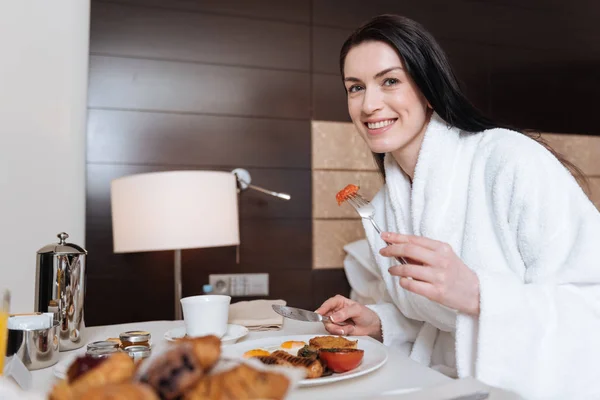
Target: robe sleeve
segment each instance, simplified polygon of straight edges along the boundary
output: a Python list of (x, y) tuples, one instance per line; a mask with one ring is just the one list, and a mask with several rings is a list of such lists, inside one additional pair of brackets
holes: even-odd
[(419, 321), (413, 320), (408, 318), (403, 315), (395, 304), (389, 303), (380, 303), (382, 304), (367, 305), (367, 307), (374, 311), (380, 317), (383, 341), (385, 345), (399, 348), (403, 350), (408, 354), (412, 346), (423, 323)]
[[(497, 170), (489, 186), (498, 236), (505, 246), (505, 253), (520, 256), (522, 268), (509, 268), (505, 271), (494, 268), (480, 268), (477, 272), (480, 282), (480, 314), (477, 319), (461, 315), (458, 324), (476, 324), (475, 377), (490, 385), (511, 389), (528, 399), (600, 398), (600, 382), (597, 365), (600, 358), (600, 215), (571, 176), (559, 162), (538, 144), (527, 144), (510, 157), (502, 159), (502, 168)], [(461, 359), (460, 349), (466, 347), (457, 342), (457, 358)]]

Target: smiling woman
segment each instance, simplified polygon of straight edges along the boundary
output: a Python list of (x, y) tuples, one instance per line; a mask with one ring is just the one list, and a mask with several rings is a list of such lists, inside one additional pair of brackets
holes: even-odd
[[(374, 18), (351, 35), (341, 48), (340, 63), (352, 124), (374, 154), (386, 183), (372, 201), (376, 223), (386, 231), (380, 236), (370, 224), (363, 226), (389, 302), (365, 306), (338, 295), (327, 300), (316, 312), (330, 317), (325, 327), (331, 334), (368, 335), (405, 350), (414, 360), (458, 377), (474, 376), (488, 384), (514, 390), (526, 398), (600, 398), (600, 385), (593, 366), (600, 357), (600, 304), (600, 278), (598, 274), (600, 215), (553, 151), (525, 134), (503, 127), (486, 117), (469, 102), (460, 88), (445, 55), (432, 36), (418, 23), (400, 16), (385, 15)], [(396, 265), (398, 256), (408, 260), (408, 264)]]

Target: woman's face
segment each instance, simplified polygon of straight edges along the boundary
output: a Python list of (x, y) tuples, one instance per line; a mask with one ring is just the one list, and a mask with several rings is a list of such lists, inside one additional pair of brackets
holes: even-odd
[(347, 54), (344, 65), (344, 83), (347, 91), (348, 107), (352, 121), (372, 152), (401, 154), (407, 151), (418, 153), (430, 114), (427, 101), (405, 71), (401, 59), (393, 48), (385, 42), (369, 41), (353, 47)]

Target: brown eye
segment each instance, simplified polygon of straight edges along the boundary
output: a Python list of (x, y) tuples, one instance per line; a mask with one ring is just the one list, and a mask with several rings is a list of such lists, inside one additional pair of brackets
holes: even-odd
[(348, 93), (355, 93), (363, 89), (360, 85), (352, 85), (347, 89), (348, 91)]

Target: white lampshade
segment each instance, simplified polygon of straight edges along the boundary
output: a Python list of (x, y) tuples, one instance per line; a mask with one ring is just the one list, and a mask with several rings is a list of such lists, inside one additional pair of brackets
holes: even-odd
[(239, 244), (239, 231), (236, 178), (232, 173), (212, 171), (171, 171), (133, 175), (111, 181), (111, 197), (114, 253), (186, 249), (235, 245)]

